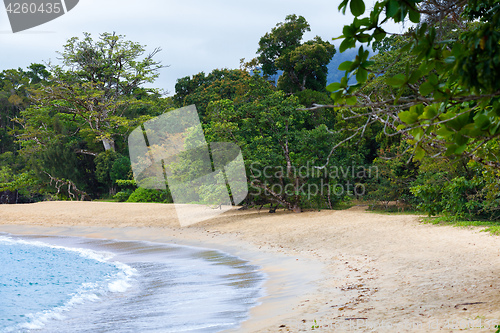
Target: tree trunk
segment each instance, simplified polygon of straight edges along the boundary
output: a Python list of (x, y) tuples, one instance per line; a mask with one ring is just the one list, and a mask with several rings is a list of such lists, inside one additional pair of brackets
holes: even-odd
[(296, 203), (293, 207), (292, 210), (294, 213), (301, 213), (302, 211), (301, 207)]
[(109, 189), (109, 193), (110, 197), (114, 197), (112, 196), (116, 195), (117, 191), (117, 186), (115, 185), (111, 185)]
[(114, 151), (115, 149), (115, 144), (114, 140), (106, 138), (103, 138), (102, 141), (105, 151), (112, 150)]
[(77, 153), (89, 155), (96, 157), (98, 154), (94, 152), (89, 151), (84, 149), (75, 149), (75, 153)]

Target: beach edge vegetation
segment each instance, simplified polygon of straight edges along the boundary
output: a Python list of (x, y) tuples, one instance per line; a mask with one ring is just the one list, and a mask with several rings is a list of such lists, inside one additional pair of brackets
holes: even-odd
[[(440, 214), (463, 220), (500, 220), (500, 154), (499, 150), (500, 120), (500, 82), (494, 78), (500, 63), (499, 1), (378, 1), (368, 13), (362, 0), (344, 0), (339, 7), (340, 12), (350, 11), (355, 17), (352, 23), (344, 27), (339, 48), (318, 37), (305, 42), (302, 35), (311, 28), (303, 16), (289, 15), (262, 37), (256, 48), (257, 58), (242, 62), (239, 69), (215, 69), (178, 79), (173, 96), (168, 97), (159, 89), (145, 88), (145, 84), (151, 85), (164, 65), (154, 59), (160, 48), (147, 51), (147, 47), (115, 33), (70, 38), (63, 47), (61, 64), (32, 64), (29, 68), (4, 70), (0, 74), (0, 190), (4, 201), (21, 203), (45, 200), (87, 200), (104, 199), (172, 202), (168, 192), (157, 194), (138, 190), (132, 179), (126, 138), (132, 129), (165, 112), (194, 104), (200, 113), (200, 119), (208, 142), (232, 142), (241, 147), (247, 170), (249, 193), (242, 208), (269, 206), (271, 212), (280, 207), (297, 212), (307, 209), (332, 209), (354, 199), (369, 202), (394, 201), (432, 216)], [(404, 33), (385, 32), (383, 23), (390, 21), (408, 25)], [(376, 176), (349, 172), (313, 172), (334, 169), (338, 170), (377, 169)], [(340, 82), (326, 82), (329, 70), (344, 72)], [(359, 47), (353, 59), (336, 63), (343, 52)], [(302, 168), (313, 170), (303, 175), (292, 172)], [(264, 175), (266, 167), (279, 171)]]

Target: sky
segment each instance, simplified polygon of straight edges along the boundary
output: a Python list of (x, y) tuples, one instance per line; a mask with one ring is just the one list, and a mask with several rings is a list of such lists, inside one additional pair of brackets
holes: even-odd
[[(12, 68), (25, 68), (32, 63), (59, 63), (57, 51), (62, 51), (63, 46), (68, 39), (75, 36), (82, 37), (84, 32), (90, 32), (94, 38), (104, 32), (115, 32), (120, 35), (125, 35), (127, 39), (145, 45), (148, 53), (159, 47), (163, 50), (154, 57), (167, 67), (161, 69), (160, 76), (152, 86), (168, 91), (171, 96), (174, 92), (177, 79), (203, 72), (208, 73), (217, 68), (239, 68), (240, 59), (250, 60), (256, 56), (259, 39), (290, 14), (302, 15), (310, 24), (312, 30), (304, 35), (304, 40), (308, 40), (317, 35), (328, 41), (342, 34), (343, 25), (352, 21), (352, 16), (339, 13), (337, 7), (341, 1), (311, 0), (254, 0), (250, 1), (228, 0), (87, 0), (80, 0), (75, 8), (57, 19), (23, 32), (12, 33), (6, 11), (0, 7), (0, 71)], [(333, 44), (340, 45), (337, 40)]]

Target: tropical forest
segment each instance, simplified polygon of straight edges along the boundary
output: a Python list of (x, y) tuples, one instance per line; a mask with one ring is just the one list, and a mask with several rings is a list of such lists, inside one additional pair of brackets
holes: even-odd
[[(20, 204), (51, 200), (86, 200), (173, 203), (171, 191), (138, 187), (132, 171), (128, 140), (131, 132), (146, 122), (170, 111), (191, 105), (196, 106), (207, 142), (232, 142), (241, 148), (247, 176), (248, 195), (239, 205), (244, 208), (284, 209), (296, 212), (311, 210), (339, 209), (363, 202), (375, 210), (418, 213), (453, 221), (482, 221), (500, 229), (500, 70), (500, 0), (433, 1), (425, 0), (379, 0), (373, 6), (362, 0), (343, 0), (337, 9), (353, 16), (352, 22), (343, 27), (342, 35), (326, 40), (318, 36), (305, 41), (304, 34), (312, 31), (306, 17), (291, 13), (271, 27), (255, 46), (255, 59), (241, 59), (239, 68), (218, 68), (176, 79), (175, 91), (167, 92), (154, 87), (161, 69), (169, 66), (156, 60), (161, 48), (130, 40), (119, 32), (87, 33), (69, 39), (58, 51), (58, 60), (49, 64), (42, 59), (26, 68), (13, 68), (0, 72), (0, 202), (6, 204)], [(394, 23), (405, 27), (401, 33), (388, 33), (386, 23)], [(197, 194), (201, 197), (209, 195), (210, 189), (200, 188)]]

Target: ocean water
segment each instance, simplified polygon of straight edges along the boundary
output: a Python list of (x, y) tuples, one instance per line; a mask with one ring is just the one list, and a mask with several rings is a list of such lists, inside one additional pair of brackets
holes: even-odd
[(227, 329), (236, 329), (248, 316), (250, 308), (258, 304), (258, 300), (263, 294), (264, 274), (244, 260), (215, 250), (138, 241), (123, 241), (41, 236), (20, 237), (0, 233), (0, 332), (217, 332)]

